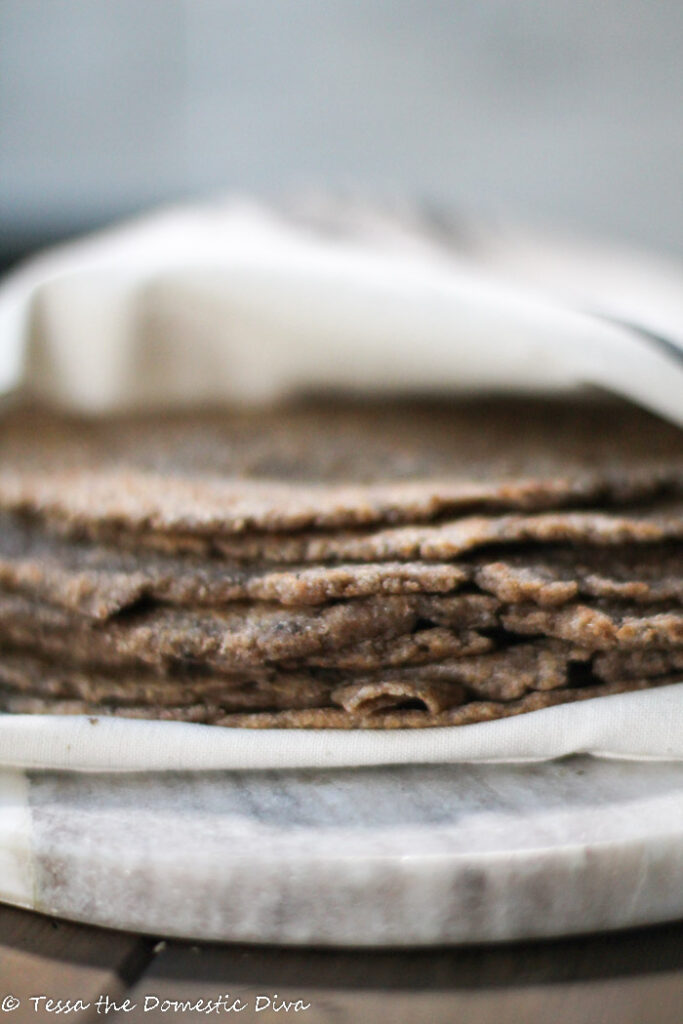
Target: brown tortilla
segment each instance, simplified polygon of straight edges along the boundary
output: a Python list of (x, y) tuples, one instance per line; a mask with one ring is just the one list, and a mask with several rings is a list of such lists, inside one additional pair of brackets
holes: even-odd
[(544, 606), (561, 605), (578, 597), (605, 598), (644, 603), (683, 601), (683, 550), (680, 545), (646, 545), (611, 548), (550, 548), (540, 552), (530, 549), (515, 555), (507, 554), (493, 562), (482, 557), (473, 570), (474, 580), (481, 589), (494, 593), (503, 603), (514, 604), (531, 601)]
[(91, 534), (102, 528), (134, 533), (185, 534), (213, 537), (252, 531), (283, 531), (391, 523), (418, 523), (467, 509), (549, 509), (568, 505), (620, 503), (683, 492), (683, 437), (676, 428), (626, 403), (543, 401), (527, 398), (464, 402), (346, 402), (327, 400), (322, 404), (240, 413), (159, 415), (88, 420), (70, 419), (31, 409), (6, 415), (0, 437), (0, 508), (37, 515), (69, 533)]
[(504, 701), (517, 699), (530, 690), (551, 690), (568, 685), (568, 666), (570, 661), (587, 662), (590, 657), (588, 653), (557, 641), (539, 641), (519, 644), (479, 656), (465, 657), (424, 665), (381, 670), (356, 680), (351, 680), (333, 692), (332, 696), (346, 706), (342, 695), (345, 690), (349, 696), (358, 686), (422, 682), (427, 683), (462, 684), (471, 698)]
[[(254, 563), (380, 562), (389, 560), (430, 561), (440, 562), (457, 558), (483, 547), (526, 544), (563, 544), (599, 546), (621, 546), (625, 544), (653, 544), (683, 538), (683, 502), (611, 511), (556, 511), (533, 514), (475, 515), (432, 525), (391, 527), (373, 531), (306, 532), (286, 534), (251, 533), (239, 536), (217, 538), (205, 543), (189, 537), (190, 551), (211, 552), (223, 558)], [(184, 536), (164, 537), (147, 534), (139, 537), (139, 542), (173, 552), (186, 550)], [(126, 538), (121, 534), (118, 542), (126, 544)]]
[(23, 695), (1, 695), (1, 705), (4, 711), (16, 714), (80, 714), (191, 722), (241, 728), (374, 729), (416, 728), (467, 725), (527, 713), (556, 705), (656, 687), (678, 682), (678, 677), (660, 677), (652, 680), (633, 679), (602, 683), (592, 686), (530, 693), (520, 699), (503, 703), (492, 701), (472, 701), (438, 712), (413, 709), (386, 710), (380, 709), (366, 713), (353, 713), (330, 707), (248, 713), (227, 713), (218, 705), (200, 704), (177, 707), (137, 706), (115, 707), (95, 706), (80, 700), (63, 701)]
[(448, 627), (459, 632), (496, 626), (498, 601), (489, 595), (467, 594), (448, 596), (417, 595), (402, 597), (368, 598), (311, 608), (285, 608), (268, 604), (234, 604), (224, 610), (155, 608), (101, 625), (92, 625), (59, 609), (7, 593), (0, 595), (0, 640), (7, 645), (30, 647), (49, 656), (83, 663), (140, 664), (163, 666), (173, 661), (197, 663), (225, 672), (270, 662), (291, 661), (333, 652), (374, 637), (400, 637), (424, 623)]
[(33, 651), (3, 650), (0, 654), (0, 690), (59, 699), (81, 699), (94, 704), (151, 704), (179, 706), (203, 701), (230, 709), (245, 709), (322, 706), (336, 704), (346, 707), (347, 698), (352, 699), (361, 687), (399, 688), (414, 695), (426, 687), (442, 689), (446, 707), (463, 701), (464, 696), (500, 700), (515, 699), (531, 689), (558, 688), (567, 684), (567, 664), (572, 651), (560, 642), (550, 641), (539, 645), (523, 644), (485, 656), (445, 660), (432, 665), (416, 665), (379, 669), (372, 673), (353, 674), (338, 669), (322, 669), (304, 665), (290, 670), (258, 668), (229, 676), (180, 669), (165, 676), (139, 668), (110, 669), (97, 665), (56, 665), (36, 657)]
[(353, 673), (375, 671), (391, 667), (426, 664), (459, 657), (485, 653), (494, 648), (494, 640), (472, 630), (459, 631), (442, 627), (419, 628), (412, 633), (395, 637), (375, 637), (333, 652), (308, 656), (305, 663), (311, 666), (336, 669)]
[(592, 671), (599, 678), (608, 681), (619, 679), (672, 675), (678, 671), (679, 678), (683, 677), (683, 647), (665, 649), (649, 648), (629, 650), (611, 650), (597, 655), (592, 661)]
[(559, 638), (590, 650), (608, 650), (615, 647), (632, 648), (662, 648), (683, 646), (683, 610), (680, 606), (673, 608), (638, 606), (631, 608), (599, 601), (594, 607), (583, 604), (571, 604), (557, 609), (541, 608), (535, 605), (509, 606), (500, 617), (506, 630), (525, 635), (539, 635)]
[(430, 665), (383, 669), (370, 674), (353, 675), (336, 670), (316, 670), (305, 666), (293, 671), (270, 669), (230, 676), (181, 671), (165, 677), (139, 669), (110, 670), (100, 666), (55, 666), (26, 651), (0, 652), (0, 694), (64, 701), (81, 700), (91, 707), (180, 707), (204, 704), (230, 711), (284, 710), (336, 706), (354, 714), (419, 702), (434, 714), (472, 700), (503, 702), (518, 700), (531, 691), (543, 692), (575, 686), (569, 671), (571, 665), (582, 666), (581, 686), (637, 678), (670, 677), (683, 666), (683, 650), (651, 652), (636, 651), (600, 653), (591, 662), (591, 654), (558, 641), (539, 641), (514, 646), (479, 657), (465, 657)]
[(29, 522), (5, 515), (0, 517), (0, 585), (99, 620), (106, 619), (144, 600), (189, 606), (213, 606), (247, 600), (281, 603), (288, 606), (319, 605), (334, 600), (386, 594), (441, 593), (452, 591), (469, 578), (468, 569), (453, 564), (401, 563), (354, 564), (333, 566), (246, 566), (195, 558), (173, 558), (142, 552), (120, 551), (113, 547), (67, 542), (44, 533)]
[(308, 672), (282, 674), (273, 672), (250, 678), (190, 674), (178, 677), (165, 677), (138, 670), (125, 669), (110, 673), (103, 666), (55, 666), (29, 653), (3, 651), (0, 655), (0, 698), (21, 696), (62, 701), (77, 700), (87, 703), (89, 707), (114, 706), (180, 707), (198, 704), (219, 705), (225, 710), (245, 710), (317, 707), (328, 705), (333, 684)]

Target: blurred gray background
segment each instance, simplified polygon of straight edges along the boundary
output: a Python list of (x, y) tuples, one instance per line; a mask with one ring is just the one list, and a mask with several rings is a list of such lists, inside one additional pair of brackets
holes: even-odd
[(34, 247), (162, 201), (233, 188), (270, 194), (319, 185), (344, 186), (374, 194), (411, 194), (452, 207), (580, 228), (683, 254), (682, 170), (683, 2), (675, 0), (222, 0), (0, 0), (0, 259), (6, 264)]

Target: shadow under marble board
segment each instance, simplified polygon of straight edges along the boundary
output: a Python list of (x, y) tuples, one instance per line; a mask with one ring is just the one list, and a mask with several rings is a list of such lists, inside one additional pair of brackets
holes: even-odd
[(264, 943), (369, 946), (397, 946), (482, 942), (574, 934), (672, 920), (683, 916), (683, 763), (627, 762), (576, 757), (541, 764), (420, 766), (337, 770), (165, 773), (0, 772), (0, 863), (8, 866), (0, 897), (50, 914), (121, 929), (189, 938)]

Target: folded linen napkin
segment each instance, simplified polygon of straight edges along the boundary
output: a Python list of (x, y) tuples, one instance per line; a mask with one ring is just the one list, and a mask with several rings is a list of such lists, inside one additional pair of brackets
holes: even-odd
[(229, 729), (176, 722), (161, 722), (80, 716), (0, 715), (0, 763), (4, 766), (86, 771), (316, 769), (410, 763), (505, 762), (543, 761), (578, 753), (627, 760), (683, 760), (683, 685), (678, 684), (649, 691), (623, 694), (541, 710), (528, 715), (459, 727), (396, 731), (271, 730)]
[[(402, 477), (405, 461), (443, 471), (433, 441), (410, 456), (403, 440), (393, 454), (391, 438), (399, 422), (374, 414), (379, 447), (359, 460), (343, 452), (349, 488), (332, 487), (330, 506), (285, 482), (290, 469), (314, 476), (319, 456), (310, 452), (295, 466), (287, 449), (268, 455), (268, 418), (256, 443), (264, 479), (240, 484), (232, 527), (221, 511), (221, 494), (195, 481), (155, 503), (159, 482), (91, 469), (82, 480), (95, 487), (93, 508), (70, 471), (54, 474), (51, 459), (28, 475), (12, 467), (11, 428), (3, 474), (2, 507), (56, 519), (93, 540), (123, 517), (139, 541), (145, 505), (157, 525), (141, 546), (160, 543), (178, 549), (178, 530), (197, 530), (195, 505), (199, 487), (199, 532), (242, 530), (245, 508), (259, 530), (293, 526), (296, 537), (219, 537), (240, 560), (248, 545), (277, 550), (267, 561), (311, 561), (310, 550), (325, 548), (324, 563), (343, 553), (352, 564), (322, 571), (327, 597), (455, 589), (464, 581), (485, 594), (475, 598), (382, 598), (381, 607), (397, 621), (384, 638), (374, 598), (333, 611), (338, 640), (317, 668), (303, 663), (308, 703), (301, 704), (301, 667), (294, 683), (300, 710), (273, 716), (269, 723), (350, 725), (364, 712), (390, 710), (393, 701), (416, 698), (432, 715), (432, 721), (478, 721), (476, 716), (496, 716), (502, 705), (465, 705), (465, 717), (448, 709), (462, 699), (492, 698), (491, 686), (481, 679), (484, 665), (499, 666), (507, 701), (527, 692), (520, 679), (517, 693), (514, 664), (544, 666), (532, 669), (526, 706), (546, 708), (519, 718), (390, 736), (366, 727), (364, 735), (269, 730), (266, 738), (236, 727), (219, 729), (180, 723), (93, 719), (102, 726), (95, 741), (83, 723), (89, 719), (18, 714), (0, 717), (0, 757), (9, 763), (66, 767), (281, 767), (387, 761), (533, 759), (577, 751), (636, 757), (683, 757), (677, 725), (683, 688), (670, 684), (680, 663), (680, 570), (673, 569), (680, 543), (680, 508), (646, 511), (644, 523), (637, 508), (598, 526), (568, 516), (552, 526), (554, 540), (590, 542), (595, 531), (623, 543), (657, 540), (675, 545), (645, 559), (621, 550), (604, 561), (602, 576), (591, 553), (586, 568), (569, 551), (530, 561), (450, 566), (442, 553), (462, 547), (463, 528), (506, 542), (550, 539), (543, 515), (422, 528), (408, 540), (429, 564), (383, 565), (387, 550), (404, 559), (407, 539), (391, 527), (362, 539), (342, 535), (309, 540), (296, 557), (307, 516), (326, 527), (344, 526), (343, 516), (368, 516), (368, 491), (355, 478), (391, 463), (385, 485), (369, 489), (384, 517), (423, 524), (438, 504), (451, 512), (462, 505), (496, 501), (512, 508), (547, 507), (548, 464), (542, 487), (527, 478), (526, 489), (437, 481), (426, 511)], [(565, 391), (590, 382), (623, 393), (680, 424), (683, 371), (674, 272), (552, 245), (324, 203), (284, 213), (236, 203), (218, 209), (169, 213), (42, 259), (11, 278), (0, 295), (7, 389), (91, 412), (225, 402), (263, 402), (303, 391)], [(132, 633), (127, 625), (93, 631), (66, 616), (62, 625), (54, 606), (91, 602), (86, 615), (116, 614), (116, 601), (160, 589), (171, 604), (197, 585), (186, 563), (150, 563), (150, 555), (129, 555), (126, 563), (104, 536), (105, 549), (78, 549), (78, 537), (12, 539), (14, 527), (6, 523), (3, 534), (3, 584), (28, 589), (36, 607), (2, 598), (3, 641), (11, 648), (3, 666), (8, 708), (41, 710), (47, 686), (55, 709), (67, 711), (97, 692), (158, 692), (158, 678), (132, 673), (125, 658), (134, 657), (145, 665), (147, 636), (157, 643), (161, 629), (165, 675), (170, 651), (189, 638), (207, 652), (207, 629), (218, 629), (214, 612), (186, 620), (145, 612)], [(555, 502), (645, 500), (670, 487), (676, 461), (643, 477), (642, 451), (626, 486), (617, 463), (588, 479), (566, 466), (566, 479), (551, 475)], [(329, 683), (360, 624), (386, 648), (394, 635), (405, 646), (416, 628), (423, 643), (418, 657), (429, 664)], [(292, 615), (259, 604), (257, 613), (274, 663), (311, 653), (322, 635), (329, 646), (327, 611)], [(287, 603), (282, 588), (314, 604), (321, 582), (311, 570), (263, 571), (218, 582), (223, 601), (245, 598), (247, 585), (261, 598), (279, 587), (277, 599)], [(115, 679), (81, 664), (52, 673), (26, 649), (26, 621), (34, 621), (42, 659), (57, 649), (88, 659), (124, 657)], [(253, 613), (237, 604), (219, 630), (230, 629), (233, 653), (253, 640)], [(660, 455), (676, 454), (679, 440), (626, 416), (624, 426), (644, 431)], [(546, 707), (550, 700), (576, 699), (578, 691), (566, 687), (569, 663), (578, 669), (582, 697), (597, 683), (601, 697), (562, 707)], [(458, 647), (454, 663), (424, 655), (425, 635)], [(248, 683), (292, 694), (292, 675), (271, 666), (269, 679)], [(199, 566), (202, 600), (216, 590), (215, 567)], [(234, 673), (240, 665), (225, 662), (225, 645), (207, 666)], [(348, 449), (355, 413), (342, 412), (339, 424)], [(610, 595), (656, 606), (610, 608)], [(589, 597), (595, 606), (535, 607)], [(260, 716), (224, 717), (223, 725), (254, 724)], [(353, 567), (359, 550), (372, 550), (372, 564)], [(506, 628), (502, 651), (487, 653), (501, 638), (485, 631)], [(658, 688), (622, 694), (639, 686), (639, 673)], [(626, 645), (626, 652), (598, 654), (605, 644)], [(301, 425), (285, 424), (301, 449)], [(399, 709), (399, 725), (423, 714)], [(639, 653), (643, 637), (653, 636), (647, 659)], [(427, 415), (427, 434), (446, 421)], [(187, 715), (187, 695), (171, 716)], [(463, 628), (484, 629), (463, 642)], [(538, 633), (551, 639), (521, 643)], [(178, 681), (162, 684), (178, 695)], [(666, 580), (656, 566), (670, 565)]]
[(0, 291), (0, 392), (20, 388), (71, 408), (98, 413), (125, 408), (213, 402), (254, 403), (306, 391), (337, 389), (378, 393), (414, 392), (545, 391), (596, 385), (628, 397), (681, 424), (683, 420), (683, 304), (680, 268), (656, 259), (576, 242), (565, 244), (519, 232), (476, 225), (461, 227), (403, 211), (379, 211), (359, 205), (313, 202), (278, 211), (243, 199), (161, 212), (46, 253), (8, 277)]

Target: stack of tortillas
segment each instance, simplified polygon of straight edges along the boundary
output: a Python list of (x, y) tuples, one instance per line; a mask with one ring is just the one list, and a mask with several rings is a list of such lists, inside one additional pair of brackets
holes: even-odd
[[(667, 757), (681, 740), (670, 718), (681, 687), (607, 701), (575, 702), (678, 683), (683, 676), (683, 320), (679, 270), (668, 263), (608, 250), (346, 204), (282, 211), (240, 201), (165, 212), (48, 254), (10, 276), (0, 290), (0, 391), (15, 398), (3, 411), (0, 436), (0, 696), (3, 757), (33, 764), (202, 766), (329, 763), (330, 750), (291, 751), (308, 733), (268, 734), (276, 756), (251, 732), (226, 733), (145, 720), (251, 727), (374, 730), (480, 723), (557, 705), (558, 731), (515, 730), (515, 722), (427, 734), (477, 738), (436, 755), (417, 733), (348, 733), (336, 763), (412, 758), (549, 756), (576, 748)], [(67, 714), (143, 719), (107, 722), (91, 740)], [(624, 704), (624, 725), (601, 709)], [(180, 752), (165, 755), (173, 736)]]
[(494, 399), (453, 402), (357, 401), (288, 405), (267, 411), (114, 416), (97, 422), (21, 408), (5, 415), (0, 446), (0, 705), (5, 712), (107, 715), (250, 727), (393, 728), (467, 724), (528, 712), (553, 705), (677, 682), (683, 670), (683, 438), (679, 429), (624, 402)]

